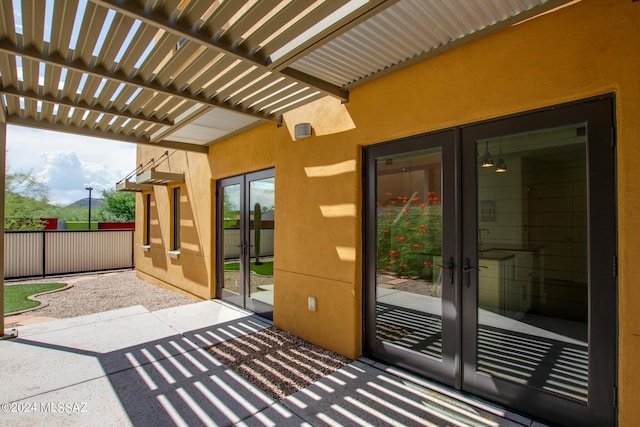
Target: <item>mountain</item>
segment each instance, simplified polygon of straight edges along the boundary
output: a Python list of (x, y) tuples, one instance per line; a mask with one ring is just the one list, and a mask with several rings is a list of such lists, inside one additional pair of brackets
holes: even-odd
[[(66, 206), (67, 207), (81, 208), (85, 208), (88, 207), (89, 202), (89, 198), (84, 198), (79, 200), (78, 200)], [(91, 203), (92, 209), (97, 208), (101, 208), (104, 204), (104, 199), (100, 198), (93, 198), (92, 196)]]

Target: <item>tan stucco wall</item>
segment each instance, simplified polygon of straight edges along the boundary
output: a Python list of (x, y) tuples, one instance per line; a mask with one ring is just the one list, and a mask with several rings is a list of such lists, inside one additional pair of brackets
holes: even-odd
[[(199, 153), (169, 150), (170, 157), (156, 168), (157, 171), (185, 173), (185, 182), (181, 184), (173, 184), (165, 186), (154, 186), (151, 202), (150, 250), (144, 253), (140, 247), (143, 243), (144, 219), (144, 210), (143, 193), (137, 193), (136, 202), (136, 232), (135, 260), (138, 276), (160, 286), (180, 289), (195, 296), (205, 299), (213, 298), (211, 283), (211, 241), (212, 237), (210, 171), (206, 154)], [(171, 202), (175, 185), (180, 187), (181, 237), (179, 259), (168, 258), (167, 252), (171, 250), (172, 222)], [(152, 147), (138, 146), (137, 155), (138, 163), (146, 164), (151, 158), (159, 159), (166, 150)]]
[[(362, 304), (362, 180), (361, 147), (366, 145), (608, 93), (616, 92), (620, 264), (619, 269), (619, 424), (629, 426), (640, 420), (640, 405), (635, 404), (635, 390), (640, 390), (640, 310), (635, 309), (640, 300), (640, 264), (632, 259), (640, 250), (640, 198), (640, 169), (636, 166), (640, 156), (640, 3), (629, 0), (587, 0), (499, 32), (353, 90), (346, 108), (356, 128), (293, 142), (287, 128), (267, 124), (211, 146), (206, 166), (200, 160), (184, 163), (199, 248), (192, 256), (202, 259), (202, 273), (185, 272), (182, 257), (180, 265), (173, 265), (162, 252), (150, 258), (137, 252), (138, 269), (203, 297), (213, 293), (213, 239), (215, 179), (275, 166), (276, 173), (275, 298), (274, 324), (315, 343), (354, 358), (361, 354)], [(307, 311), (307, 296), (316, 296), (318, 309), (314, 312)], [(167, 200), (161, 191), (157, 200), (161, 207)]]

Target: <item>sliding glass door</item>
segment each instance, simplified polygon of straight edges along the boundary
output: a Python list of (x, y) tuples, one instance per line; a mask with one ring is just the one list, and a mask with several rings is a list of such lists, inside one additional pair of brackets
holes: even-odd
[(569, 425), (609, 425), (614, 419), (616, 324), (614, 148), (612, 142), (612, 98), (598, 99), (375, 146), (366, 149), (366, 259), (366, 348), (370, 355), (551, 422)]

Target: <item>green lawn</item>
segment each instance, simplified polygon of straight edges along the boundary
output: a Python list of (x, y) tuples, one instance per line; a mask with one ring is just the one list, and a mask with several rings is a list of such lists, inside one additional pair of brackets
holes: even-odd
[(5, 297), (4, 312), (9, 313), (36, 307), (41, 304), (36, 301), (32, 301), (26, 298), (29, 296), (44, 292), (62, 288), (66, 286), (66, 284), (54, 283), (48, 283), (46, 284), (36, 284), (14, 285), (5, 286), (4, 297)]
[[(258, 274), (268, 276), (273, 276), (273, 261), (264, 262), (264, 263), (260, 265), (256, 265), (255, 263), (251, 263), (250, 266), (251, 270)], [(238, 262), (233, 262), (229, 263), (225, 263), (224, 266), (225, 271), (236, 271), (240, 269), (240, 266)]]

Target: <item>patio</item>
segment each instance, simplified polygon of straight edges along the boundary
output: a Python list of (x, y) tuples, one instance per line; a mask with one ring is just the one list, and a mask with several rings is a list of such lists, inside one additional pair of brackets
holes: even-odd
[(0, 342), (0, 362), (4, 367), (0, 393), (3, 397), (2, 425), (95, 425), (97, 419), (103, 424), (140, 426), (177, 425), (453, 425), (497, 426), (541, 425), (513, 413), (406, 373), (362, 358), (352, 362), (305, 388), (277, 401), (204, 350), (213, 344), (251, 334), (270, 327), (262, 318), (216, 300), (212, 300), (153, 311), (138, 306), (19, 327), (19, 338)]

